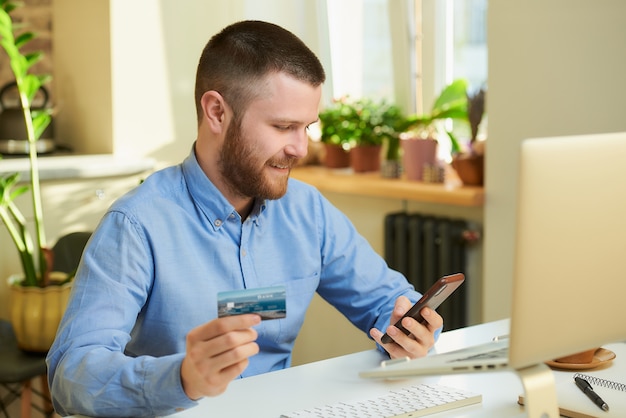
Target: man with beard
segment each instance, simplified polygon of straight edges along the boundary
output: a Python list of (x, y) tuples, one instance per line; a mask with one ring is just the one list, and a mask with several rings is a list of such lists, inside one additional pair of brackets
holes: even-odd
[[(201, 397), (220, 395), (233, 379), (289, 367), (293, 345), (304, 320), (308, 305), (316, 291), (379, 344), (383, 329), (396, 340), (383, 346), (391, 357), (427, 355), (444, 320), (433, 310), (424, 309), (425, 325), (407, 317), (403, 324), (411, 333), (408, 337), (391, 325), (398, 320), (420, 296), (400, 273), (390, 270), (348, 220), (313, 187), (289, 178), (290, 169), (307, 154), (307, 126), (317, 121), (324, 71), (317, 57), (293, 34), (273, 24), (246, 20), (227, 27), (208, 42), (198, 63), (195, 96), (199, 131), (190, 154), (181, 164), (156, 172), (110, 207), (87, 245), (73, 287), (70, 302), (48, 356), (49, 380), (55, 408), (61, 414), (83, 414), (93, 416), (150, 416), (170, 414), (195, 405)], [(264, 288), (279, 285), (286, 288), (286, 318), (262, 322), (255, 313), (217, 318), (217, 293), (228, 290)]]

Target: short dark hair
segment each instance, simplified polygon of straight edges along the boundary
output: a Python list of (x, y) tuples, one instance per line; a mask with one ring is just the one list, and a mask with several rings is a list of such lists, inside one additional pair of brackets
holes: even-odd
[(322, 64), (313, 52), (297, 36), (280, 26), (267, 22), (247, 20), (235, 23), (228, 26), (210, 39), (203, 50), (197, 69), (195, 91), (195, 98), (198, 122), (202, 119), (201, 97), (206, 91), (215, 90), (223, 96), (233, 110), (236, 118), (240, 117), (250, 101), (259, 91), (259, 83), (268, 74), (274, 72), (284, 72), (297, 79), (317, 86), (325, 82), (325, 74)]

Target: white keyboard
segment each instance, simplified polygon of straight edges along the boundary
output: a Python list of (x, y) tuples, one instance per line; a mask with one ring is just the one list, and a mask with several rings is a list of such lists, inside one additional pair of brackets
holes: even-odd
[(329, 417), (364, 418), (368, 417), (395, 418), (407, 418), (420, 417), (431, 414), (482, 402), (482, 396), (479, 394), (435, 384), (421, 384), (391, 391), (380, 397), (343, 402), (298, 411), (281, 415), (281, 418), (325, 418)]

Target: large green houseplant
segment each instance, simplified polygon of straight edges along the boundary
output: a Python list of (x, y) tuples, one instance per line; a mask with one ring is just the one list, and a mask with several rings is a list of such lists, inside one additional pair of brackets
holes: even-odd
[[(10, 14), (19, 4), (9, 0), (0, 0), (0, 44), (8, 56), (19, 94), (29, 145), (29, 154), (30, 180), (28, 185), (20, 184), (18, 172), (0, 177), (0, 218), (6, 227), (19, 254), (22, 270), (11, 283), (11, 303), (10, 316), (20, 346), (26, 350), (45, 351), (51, 343), (67, 299), (68, 286), (61, 286), (72, 278), (65, 274), (59, 281), (51, 282), (50, 271), (52, 261), (52, 251), (47, 247), (43, 217), (36, 142), (52, 119), (48, 109), (32, 109), (32, 100), (44, 83), (49, 80), (50, 75), (36, 75), (29, 73), (33, 65), (41, 59), (42, 52), (22, 53), (23, 47), (36, 36), (31, 32), (25, 31), (19, 33), (13, 22)], [(25, 217), (16, 204), (16, 198), (30, 190), (35, 234), (31, 234)], [(44, 322), (36, 325), (27, 325), (27, 318), (42, 318)]]
[(50, 278), (47, 272), (47, 251), (40, 190), (36, 142), (52, 119), (47, 109), (31, 110), (32, 100), (41, 87), (51, 76), (45, 75), (36, 75), (28, 73), (32, 66), (41, 59), (42, 52), (23, 54), (19, 50), (36, 36), (31, 32), (24, 32), (16, 37), (10, 13), (18, 4), (5, 0), (0, 0), (0, 43), (8, 56), (19, 94), (29, 145), (30, 187), (35, 228), (35, 240), (33, 240), (26, 224), (26, 219), (15, 203), (15, 198), (29, 190), (28, 186), (18, 184), (19, 173), (8, 174), (0, 180), (0, 216), (18, 250), (23, 270), (22, 285), (44, 287)]

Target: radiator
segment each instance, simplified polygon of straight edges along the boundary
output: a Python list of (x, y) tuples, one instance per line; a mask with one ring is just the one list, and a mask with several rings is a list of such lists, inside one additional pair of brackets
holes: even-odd
[(424, 292), (439, 278), (445, 275), (460, 272), (466, 274), (466, 282), (436, 310), (444, 317), (444, 325), (446, 330), (468, 326), (468, 296), (467, 285), (471, 280), (466, 271), (466, 257), (468, 245), (479, 239), (479, 233), (474, 225), (465, 220), (401, 212), (385, 215), (385, 259), (391, 268), (404, 274), (408, 281), (412, 283), (418, 291)]

